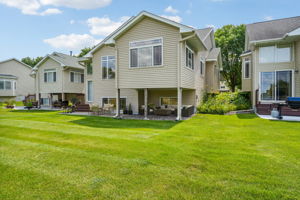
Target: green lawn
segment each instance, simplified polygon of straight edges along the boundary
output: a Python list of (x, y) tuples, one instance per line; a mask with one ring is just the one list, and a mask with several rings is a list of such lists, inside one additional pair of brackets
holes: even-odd
[(300, 123), (271, 121), (259, 119), (254, 115), (238, 115), (230, 116), (208, 115), (198, 115), (189, 120), (178, 123), (169, 121), (152, 121), (118, 120), (108, 118), (77, 116), (64, 116), (56, 112), (38, 111), (8, 111), (0, 108), (0, 200), (9, 199), (13, 200), (26, 199), (59, 199), (138, 199), (218, 199), (223, 200), (244, 199), (290, 199), (300, 199)]

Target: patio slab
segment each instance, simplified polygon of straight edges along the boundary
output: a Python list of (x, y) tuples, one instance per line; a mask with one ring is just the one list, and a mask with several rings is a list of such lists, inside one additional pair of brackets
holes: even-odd
[(282, 121), (289, 121), (300, 122), (300, 115), (299, 117), (295, 116), (283, 116), (283, 118), (281, 120), (276, 118), (274, 118), (270, 115), (258, 115), (258, 114), (256, 115), (263, 119), (271, 120)]

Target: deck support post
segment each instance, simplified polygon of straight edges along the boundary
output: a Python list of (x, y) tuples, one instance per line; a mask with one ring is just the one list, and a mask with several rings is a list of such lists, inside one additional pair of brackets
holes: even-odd
[(115, 118), (120, 119), (121, 118), (120, 111), (120, 90), (121, 89), (117, 88), (116, 93), (116, 113)]
[(65, 101), (65, 93), (60, 94), (62, 95), (62, 101)]
[(144, 90), (144, 120), (149, 120), (148, 117), (148, 90), (146, 87)]
[(182, 88), (177, 88), (177, 101), (178, 99), (177, 108), (177, 116), (176, 120), (179, 121), (182, 119)]

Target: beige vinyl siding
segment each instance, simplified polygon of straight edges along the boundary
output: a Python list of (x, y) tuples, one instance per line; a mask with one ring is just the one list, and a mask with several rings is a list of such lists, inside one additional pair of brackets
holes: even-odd
[[(102, 79), (101, 57), (104, 56), (112, 55), (112, 56), (116, 55), (114, 47), (104, 46), (94, 53), (92, 60), (93, 74), (91, 75), (87, 75), (85, 82), (89, 80), (93, 81), (93, 102), (88, 102), (91, 104), (102, 106), (102, 99), (105, 98), (115, 98), (117, 90), (116, 89), (116, 80), (114, 79)], [(120, 93), (121, 98), (126, 97), (126, 101), (127, 107), (130, 103), (131, 105), (134, 113), (138, 113), (138, 94), (137, 90), (133, 89), (122, 89), (121, 88)], [(86, 95), (87, 97), (87, 92)]]
[(300, 41), (297, 41), (295, 44), (295, 65), (296, 63), (295, 68), (296, 68), (295, 71), (298, 70), (298, 73), (295, 73), (295, 95), (296, 97), (300, 97)]
[[(48, 58), (47, 58), (45, 62), (38, 67), (38, 77), (39, 93), (62, 93), (62, 68), (60, 64), (52, 59)], [(44, 82), (44, 71), (50, 69), (56, 70), (56, 82), (52, 83)]]
[[(151, 104), (155, 104), (155, 106), (161, 106), (160, 103), (160, 99), (163, 97), (173, 97), (177, 98), (177, 90), (175, 89), (149, 89), (148, 92), (148, 103)], [(192, 105), (196, 106), (195, 97), (195, 90), (183, 90), (182, 93), (182, 105)], [(143, 105), (144, 105), (144, 92), (143, 90), (139, 90), (139, 102), (140, 106)]]
[[(253, 66), (252, 62), (253, 63), (251, 56), (246, 56), (242, 58), (242, 80), (241, 78), (242, 82), (242, 91), (252, 91), (252, 83), (253, 71), (253, 67), (251, 66)], [(245, 65), (244, 61), (246, 57), (247, 58), (250, 60), (250, 78), (245, 79), (244, 76), (245, 68), (244, 70)]]
[(80, 93), (80, 94), (84, 93), (84, 83), (79, 83), (71, 82), (70, 77), (70, 72), (78, 72), (82, 74), (84, 74), (84, 70), (68, 68), (69, 69), (64, 70), (63, 73), (64, 76), (63, 81), (63, 92), (66, 93)]
[[(260, 75), (261, 72), (268, 72), (278, 70), (287, 70), (289, 69), (294, 70), (295, 68), (295, 58), (292, 62), (276, 63), (267, 63), (265, 64), (259, 63), (259, 47), (256, 47), (254, 52), (254, 56), (253, 63), (255, 63), (255, 66), (253, 66), (254, 72), (253, 71), (254, 78), (253, 83), (254, 81), (253, 91), (252, 97), (253, 95), (253, 102), (255, 102), (255, 91), (259, 89)], [(298, 84), (295, 85), (295, 87), (297, 91)], [(298, 75), (296, 74), (295, 74), (296, 76)], [(298, 59), (297, 57), (296, 60)], [(296, 51), (295, 52), (296, 54)]]
[(211, 62), (206, 62), (206, 69), (205, 73), (206, 79), (205, 78), (206, 91), (209, 92), (217, 92), (219, 89), (219, 71), (217, 66), (217, 62), (213, 61)]
[(31, 70), (30, 68), (22, 64), (15, 60), (9, 60), (9, 61), (1, 63), (0, 64), (0, 74), (7, 74), (12, 75), (17, 77), (17, 79), (11, 81), (16, 81), (16, 89), (13, 95), (13, 90), (1, 91), (0, 92), (0, 96), (14, 96), (18, 97), (18, 96), (22, 97), (26, 96), (30, 94), (35, 94), (34, 78), (30, 76)]
[[(119, 71), (119, 88), (172, 88), (177, 87), (177, 68), (178, 62), (177, 58), (178, 52), (178, 45), (180, 37), (179, 29), (174, 27), (152, 19), (148, 18), (144, 18), (133, 27), (116, 39), (116, 45), (118, 49)], [(129, 42), (140, 40), (146, 40), (154, 38), (163, 38), (163, 66), (159, 67), (130, 68), (129, 67)]]

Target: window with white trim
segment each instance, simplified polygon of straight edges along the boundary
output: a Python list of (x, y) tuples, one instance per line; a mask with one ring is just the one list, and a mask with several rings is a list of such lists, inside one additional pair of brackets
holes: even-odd
[(280, 45), (261, 47), (259, 49), (259, 63), (276, 63), (287, 62), (291, 62), (292, 60), (292, 50), (291, 45), (287, 44), (289, 45)]
[(49, 83), (57, 82), (56, 81), (56, 70), (45, 70), (44, 73), (44, 82)]
[(189, 69), (194, 69), (194, 52), (188, 47), (186, 47), (186, 67), (191, 68)]
[(243, 73), (244, 75), (244, 79), (249, 79), (250, 77), (250, 59), (249, 58), (245, 58), (244, 61), (244, 73)]
[[(105, 104), (110, 104), (114, 106), (115, 109), (116, 107), (116, 98), (102, 98), (102, 106), (104, 107)], [(125, 109), (126, 107), (126, 98), (120, 98), (120, 108)]]
[(205, 62), (202, 60), (200, 60), (200, 75), (204, 75), (205, 71)]
[(283, 71), (261, 72), (260, 77), (260, 99), (264, 101), (285, 101), (287, 97), (291, 97), (293, 95), (292, 90), (293, 92), (293, 71), (291, 70), (286, 70), (284, 71)]
[(160, 100), (160, 105), (177, 105), (178, 104), (177, 97), (161, 97)]
[(93, 96), (93, 82), (91, 81), (87, 81), (87, 100), (88, 102), (92, 102)]
[(115, 77), (115, 56), (102, 56), (101, 58), (102, 74), (102, 79), (114, 79)]
[(0, 80), (0, 90), (11, 90), (12, 88), (12, 81), (8, 80)]
[(70, 72), (70, 82), (77, 83), (84, 83), (84, 74), (79, 72)]
[(130, 67), (133, 68), (142, 67), (161, 66), (162, 64), (162, 60), (163, 56), (162, 51), (162, 45), (163, 41), (160, 37), (159, 39), (146, 40), (142, 41), (134, 41), (129, 43), (130, 51)]

